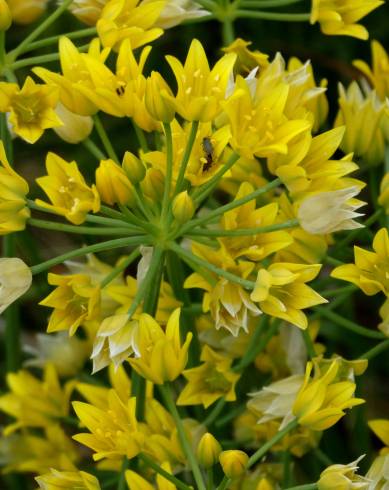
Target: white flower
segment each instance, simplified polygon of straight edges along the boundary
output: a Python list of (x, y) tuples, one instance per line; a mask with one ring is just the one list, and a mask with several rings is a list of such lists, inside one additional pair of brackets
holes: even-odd
[(370, 484), (367, 490), (389, 490), (389, 454), (381, 454), (374, 460), (366, 475), (367, 478), (370, 479)]
[[(208, 11), (202, 9), (200, 5), (191, 0), (167, 0), (165, 6), (162, 11), (160, 16), (154, 25), (163, 29), (167, 29), (175, 26), (189, 19), (199, 18), (210, 14)], [(144, 0), (142, 4), (152, 3), (159, 0)]]
[(301, 227), (310, 234), (326, 234), (341, 230), (348, 230), (364, 227), (352, 219), (363, 215), (354, 211), (366, 203), (356, 200), (351, 199), (360, 192), (359, 186), (353, 186), (348, 188), (332, 191), (318, 193), (303, 200), (298, 210), (298, 217)]
[(93, 361), (93, 374), (107, 366), (113, 362), (116, 368), (125, 361), (130, 355), (134, 353), (139, 356), (137, 347), (138, 321), (134, 320), (130, 320), (127, 314), (117, 314), (104, 319), (98, 331), (95, 339), (91, 358)]
[(76, 144), (86, 139), (90, 134), (93, 128), (93, 119), (89, 116), (81, 116), (70, 111), (60, 103), (57, 104), (55, 111), (64, 125), (53, 128), (53, 129), (60, 138), (69, 143)]
[(335, 464), (328, 467), (321, 473), (319, 481), (316, 483), (319, 490), (351, 489), (360, 490), (369, 490), (371, 481), (367, 478), (357, 475), (356, 473), (358, 469), (358, 462), (365, 456), (363, 455), (356, 460), (346, 465), (340, 464)]
[(30, 288), (32, 281), (32, 275), (29, 267), (19, 258), (0, 258), (0, 314), (12, 303), (20, 297)]

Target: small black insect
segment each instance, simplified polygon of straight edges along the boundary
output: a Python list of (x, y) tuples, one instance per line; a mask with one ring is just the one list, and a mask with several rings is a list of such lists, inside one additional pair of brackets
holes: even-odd
[(121, 85), (117, 87), (115, 91), (118, 96), (123, 96), (125, 92), (125, 87), (122, 85)]
[(203, 163), (202, 172), (206, 172), (210, 170), (214, 162), (213, 151), (213, 146), (211, 141), (209, 137), (204, 137), (202, 141), (202, 147), (204, 152), (204, 156), (207, 162)]

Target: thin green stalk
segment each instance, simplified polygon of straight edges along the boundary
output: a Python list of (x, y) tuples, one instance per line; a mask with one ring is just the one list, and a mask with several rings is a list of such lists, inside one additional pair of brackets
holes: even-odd
[(256, 11), (240, 10), (236, 10), (235, 14), (237, 18), (243, 18), (262, 19), (278, 21), (293, 22), (305, 22), (310, 20), (311, 14), (309, 13), (280, 13), (270, 12)]
[(106, 158), (106, 156), (90, 138), (86, 138), (86, 139), (82, 141), (83, 146), (88, 150), (91, 155), (95, 157), (98, 161), (107, 159)]
[(73, 258), (83, 256), (90, 253), (95, 253), (116, 248), (120, 248), (128, 246), (136, 246), (149, 243), (148, 237), (143, 236), (141, 237), (133, 237), (116, 239), (107, 241), (76, 249), (63, 254), (31, 267), (31, 273), (34, 275), (38, 274), (54, 266)]
[(142, 453), (137, 457), (142, 461), (149, 467), (162, 476), (167, 480), (173, 483), (178, 489), (183, 490), (191, 490), (192, 488), (187, 485), (173, 475), (169, 473), (160, 466), (153, 461), (150, 457)]
[(181, 227), (180, 234), (182, 235), (186, 233), (190, 230), (198, 226), (200, 226), (218, 217), (226, 212), (236, 208), (268, 192), (276, 187), (281, 184), (281, 180), (277, 178), (261, 188), (256, 190), (249, 194), (239, 199), (233, 201), (210, 212), (205, 216), (191, 221), (185, 226)]
[(11, 64), (10, 66), (12, 70), (16, 70), (25, 67), (33, 65), (39, 65), (41, 64), (59, 60), (61, 58), (60, 57), (59, 53), (51, 53), (49, 54), (41, 55), (22, 59)]
[(185, 174), (186, 170), (189, 160), (193, 147), (196, 137), (199, 125), (199, 121), (193, 121), (192, 123), (190, 132), (184, 154), (181, 161), (175, 189), (174, 193), (175, 195), (182, 191)]
[(389, 349), (389, 339), (386, 339), (381, 342), (377, 345), (363, 354), (359, 356), (359, 359), (366, 359), (370, 360), (382, 353), (386, 350)]
[(197, 3), (209, 10), (212, 11), (215, 7), (215, 1), (211, 0), (198, 0)]
[(230, 281), (240, 285), (245, 288), (252, 290), (255, 286), (255, 282), (244, 279), (234, 274), (228, 272), (198, 257), (191, 252), (185, 249), (176, 243), (174, 242), (169, 242), (167, 245), (169, 249), (174, 251), (178, 255), (181, 257), (186, 257), (192, 262), (200, 266), (205, 268), (214, 273), (220, 276), (224, 277)]
[[(55, 44), (57, 44), (61, 37), (66, 37), (70, 39), (79, 39), (85, 37), (92, 36), (96, 35), (97, 31), (96, 27), (90, 27), (92, 28), (87, 28), (75, 31), (53, 36), (44, 39), (39, 41), (34, 42), (28, 45), (20, 54), (30, 51), (35, 50)], [(9, 57), (13, 58), (14, 54), (14, 50), (9, 52)]]
[(219, 415), (222, 411), (226, 403), (225, 398), (223, 397), (218, 400), (216, 404), (211, 411), (203, 421), (202, 424), (207, 427), (211, 426), (215, 421), (218, 417)]
[(192, 193), (192, 198), (197, 205), (199, 205), (212, 191), (219, 182), (222, 177), (239, 159), (240, 155), (236, 153), (233, 153), (228, 160), (225, 165), (222, 166), (210, 180), (201, 186)]
[(117, 490), (126, 490), (127, 487), (126, 482), (125, 473), (129, 466), (129, 461), (127, 457), (125, 456), (123, 459), (122, 465), (121, 469), (118, 483), (117, 488)]
[(163, 125), (165, 133), (166, 143), (166, 170), (165, 177), (164, 190), (162, 204), (161, 218), (164, 223), (169, 207), (170, 193), (172, 181), (173, 169), (173, 145), (172, 132), (170, 123), (164, 123)]
[(132, 120), (133, 127), (139, 143), (143, 152), (147, 153), (149, 150), (149, 149), (146, 137), (142, 129), (136, 124), (134, 120)]
[(378, 339), (385, 339), (385, 335), (383, 333), (368, 329), (368, 328), (361, 326), (354, 322), (326, 308), (318, 306), (313, 309), (316, 311), (322, 316), (333, 322), (338, 325), (343, 327), (359, 335), (371, 338)]
[(329, 290), (324, 290), (319, 293), (320, 294), (326, 298), (329, 298), (334, 296), (337, 297), (341, 294), (350, 292), (354, 292), (358, 289), (357, 286), (353, 285), (349, 285), (347, 286), (341, 287)]
[(284, 436), (293, 430), (299, 425), (297, 419), (294, 419), (282, 430), (278, 432), (268, 441), (263, 445), (250, 457), (248, 461), (247, 468), (251, 467), (263, 457), (267, 452), (272, 447), (278, 442), (283, 439)]
[(344, 265), (344, 262), (341, 261), (333, 257), (327, 255), (323, 260), (324, 262), (325, 263), (329, 265), (336, 266)]
[(302, 331), (303, 339), (305, 344), (308, 355), (310, 359), (316, 358), (317, 354), (315, 350), (314, 344), (311, 338), (307, 329), (303, 330)]
[(254, 8), (254, 9), (258, 8), (262, 9), (278, 7), (290, 5), (298, 3), (299, 3), (303, 0), (243, 0), (240, 2), (240, 6), (244, 8)]
[(235, 39), (235, 35), (233, 21), (231, 18), (224, 18), (222, 24), (222, 33), (223, 45), (226, 46), (230, 45), (234, 40)]
[[(38, 219), (30, 218), (27, 222), (28, 225), (36, 227), (43, 229), (66, 232), (71, 233), (87, 235), (122, 235), (127, 236), (131, 234), (129, 228), (107, 227), (99, 228), (95, 227), (81, 226), (70, 225), (61, 223), (47, 221)], [(139, 235), (139, 231), (135, 231), (131, 233)]]
[(291, 454), (289, 450), (284, 450), (283, 453), (283, 475), (282, 488), (287, 488), (290, 483), (291, 475)]
[(141, 186), (137, 183), (134, 187), (134, 196), (138, 207), (143, 214), (147, 220), (152, 220), (155, 218), (154, 217), (151, 211), (147, 206), (147, 202), (144, 197)]
[(332, 460), (318, 447), (313, 450), (314, 454), (317, 458), (322, 463), (325, 468), (334, 464)]
[(204, 229), (194, 230), (189, 233), (188, 232), (188, 236), (200, 236), (223, 237), (234, 237), (255, 235), (265, 233), (292, 228), (299, 226), (299, 223), (297, 219), (293, 219), (282, 223), (259, 227), (251, 228), (238, 228), (233, 230), (211, 229)]
[(113, 147), (105, 129), (98, 115), (96, 113), (93, 117), (95, 127), (103, 145), (106, 152), (109, 157), (110, 158), (117, 163), (119, 163), (119, 160), (117, 155)]
[(232, 480), (226, 476), (225, 475), (222, 481), (219, 486), (218, 486), (216, 490), (223, 490), (227, 489), (229, 484), (230, 484)]
[(164, 385), (160, 386), (160, 390), (167, 408), (175, 421), (179, 439), (183, 450), (187, 458), (195, 480), (198, 490), (206, 490), (202, 475), (190, 443), (188, 440), (183, 423), (179, 415), (172, 393), (169, 383)]
[(214, 474), (213, 469), (212, 467), (207, 469), (207, 490), (213, 490), (214, 488)]
[(138, 256), (139, 258), (140, 252), (138, 248), (137, 248), (125, 259), (122, 261), (115, 267), (112, 270), (101, 282), (100, 285), (101, 289), (105, 287), (130, 265)]
[(13, 61), (41, 34), (58, 18), (65, 12), (73, 0), (64, 0), (62, 4), (48, 17), (33, 30), (12, 52), (12, 57), (10, 57), (9, 61)]
[(285, 490), (315, 490), (318, 488), (317, 483), (310, 483), (312, 484), (307, 484), (291, 487)]

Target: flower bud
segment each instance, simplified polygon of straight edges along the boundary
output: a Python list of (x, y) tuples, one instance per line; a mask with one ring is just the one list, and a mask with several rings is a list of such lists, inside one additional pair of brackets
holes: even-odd
[(12, 15), (9, 7), (6, 1), (4, 0), (0, 0), (0, 31), (6, 31), (11, 26), (12, 20)]
[(0, 314), (12, 303), (20, 297), (30, 288), (32, 281), (32, 275), (29, 267), (19, 258), (0, 258)]
[(245, 452), (238, 450), (228, 450), (221, 452), (219, 457), (219, 461), (222, 467), (224, 474), (228, 477), (233, 479), (238, 477), (245, 472), (248, 461), (248, 456)]
[(358, 467), (358, 462), (365, 456), (361, 456), (355, 461), (346, 465), (340, 464), (335, 464), (328, 467), (321, 473), (319, 481), (317, 483), (318, 490), (349, 490), (354, 489), (363, 490), (367, 490), (371, 481), (363, 477), (356, 474)]
[(200, 440), (197, 449), (197, 457), (201, 465), (205, 468), (210, 468), (218, 462), (219, 456), (222, 451), (221, 445), (219, 443), (211, 433), (205, 433)]
[(133, 203), (133, 191), (131, 183), (123, 169), (112, 160), (110, 159), (101, 161), (99, 166), (96, 171), (96, 186), (102, 201), (110, 205), (119, 204), (124, 205)]
[(90, 134), (93, 128), (93, 122), (91, 116), (81, 116), (70, 111), (59, 102), (55, 110), (55, 111), (63, 124), (62, 126), (54, 127), (53, 129), (60, 138), (69, 143), (73, 144), (77, 144), (86, 139)]
[(171, 122), (174, 118), (175, 114), (175, 109), (173, 100), (173, 95), (168, 85), (158, 72), (153, 71), (146, 81), (145, 98), (145, 102), (146, 108), (149, 113), (155, 120), (167, 123)]
[(126, 151), (124, 155), (122, 163), (122, 167), (130, 181), (135, 185), (142, 181), (144, 179), (146, 172), (145, 166), (140, 159), (136, 157), (132, 152)]
[(176, 196), (173, 202), (172, 209), (173, 214), (176, 219), (179, 223), (183, 223), (191, 219), (195, 211), (194, 204), (192, 200), (187, 191), (183, 191)]
[(162, 197), (164, 186), (164, 176), (162, 172), (157, 169), (151, 168), (146, 171), (145, 177), (142, 183), (142, 188), (144, 195), (154, 201), (160, 201)]
[(26, 25), (34, 22), (43, 14), (46, 9), (47, 4), (49, 0), (8, 0), (8, 4), (10, 8), (12, 15), (13, 21), (19, 24)]

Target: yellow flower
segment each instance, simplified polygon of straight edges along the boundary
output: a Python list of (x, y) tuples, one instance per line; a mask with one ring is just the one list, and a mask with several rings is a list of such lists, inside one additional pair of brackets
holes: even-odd
[(2, 471), (5, 473), (12, 472), (24, 472), (29, 473), (42, 474), (47, 472), (54, 467), (60, 470), (75, 470), (74, 464), (79, 458), (79, 453), (73, 442), (59, 425), (54, 424), (45, 427), (43, 435), (39, 436), (24, 429), (24, 430), (7, 436), (3, 436), (0, 441), (0, 457), (2, 464)]
[(29, 24), (35, 22), (45, 11), (49, 0), (7, 0), (12, 14), (12, 18), (14, 22), (20, 24), (24, 25)]
[(133, 187), (124, 170), (111, 159), (110, 159), (100, 161), (100, 164), (96, 171), (96, 187), (102, 201), (112, 206), (116, 204), (126, 205), (134, 202), (133, 197)]
[(177, 112), (188, 121), (211, 121), (221, 110), (220, 103), (225, 97), (229, 77), (237, 56), (233, 53), (225, 54), (215, 65), (211, 70), (209, 66), (206, 54), (202, 45), (196, 38), (192, 42), (184, 65), (176, 58), (172, 56), (167, 56), (167, 60), (173, 71), (177, 82), (178, 88), (177, 94), (174, 100)]
[[(239, 237), (231, 237), (221, 238), (220, 241), (234, 258), (242, 257), (246, 257), (251, 260), (256, 261), (261, 260), (275, 252), (290, 245), (293, 241), (288, 232), (284, 231), (274, 231)], [(278, 205), (275, 201), (263, 207), (257, 208), (256, 200), (254, 199), (245, 204), (223, 214), (221, 222), (223, 230), (238, 230), (241, 228), (252, 228), (272, 225), (276, 222), (278, 211)], [(234, 200), (238, 200), (246, 196), (254, 191), (254, 186), (247, 182), (243, 182), (240, 186)]]
[(368, 64), (361, 60), (355, 60), (353, 63), (364, 75), (375, 90), (382, 101), (389, 96), (389, 58), (387, 53), (381, 44), (375, 40), (371, 41), (372, 64), (371, 69)]
[(288, 144), (292, 139), (311, 128), (311, 123), (305, 119), (288, 119), (285, 114), (285, 110), (289, 91), (289, 85), (281, 79), (278, 83), (274, 83), (269, 87), (266, 78), (253, 89), (244, 78), (238, 75), (233, 93), (222, 105), (231, 127), (232, 138), (230, 143), (233, 149), (242, 156), (248, 158), (255, 156), (265, 158), (277, 153), (288, 154)]
[[(218, 277), (215, 273), (208, 277), (196, 272), (190, 275), (184, 283), (184, 288), (199, 288), (206, 291), (203, 297), (203, 311), (206, 312), (210, 311), (215, 324), (216, 329), (224, 328), (230, 331), (233, 336), (238, 336), (241, 328), (247, 332), (248, 330), (248, 324), (250, 316), (258, 316), (261, 312), (250, 298), (249, 292), (240, 285), (232, 282), (223, 277)], [(240, 260), (239, 262), (234, 260), (224, 247), (215, 250), (209, 247), (197, 244), (192, 244), (192, 251), (197, 255), (210, 263), (215, 265), (244, 279), (248, 277), (255, 267), (254, 263), (247, 261)]]
[[(211, 123), (200, 123), (192, 150), (185, 173), (185, 177), (194, 186), (199, 186), (211, 179), (225, 162), (224, 152), (226, 149), (231, 136), (230, 130), (228, 125), (223, 126), (216, 130), (213, 130)], [(178, 174), (181, 160), (188, 142), (190, 131), (190, 124), (183, 127), (174, 119), (172, 123), (173, 151), (173, 173), (172, 180), (175, 184)], [(154, 151), (143, 154), (144, 161), (152, 165), (152, 167), (166, 173), (166, 151)]]
[(104, 6), (107, 2), (107, 0), (73, 0), (69, 7), (69, 9), (73, 15), (74, 15), (82, 22), (88, 25), (94, 26), (98, 20), (101, 14), (102, 10)]
[[(186, 20), (198, 18), (209, 15), (209, 12), (201, 9), (200, 5), (196, 1), (190, 0), (166, 0), (163, 9), (160, 14), (160, 15), (155, 24), (157, 27), (161, 27), (163, 29), (167, 29), (175, 26)], [(143, 0), (144, 5), (157, 2), (160, 0)]]
[(356, 285), (367, 295), (374, 295), (381, 291), (388, 297), (389, 293), (389, 240), (387, 228), (382, 228), (376, 234), (373, 241), (373, 251), (368, 251), (356, 246), (354, 248), (355, 264), (347, 264), (339, 266), (332, 271), (331, 276), (340, 279), (350, 282)]
[(370, 428), (379, 439), (384, 443), (386, 447), (382, 448), (380, 452), (382, 454), (389, 454), (389, 419), (377, 419), (373, 420), (369, 420), (368, 424)]
[(90, 116), (97, 112), (98, 108), (80, 91), (84, 87), (94, 89), (94, 84), (86, 64), (87, 59), (92, 58), (104, 62), (108, 56), (110, 51), (108, 48), (100, 50), (100, 44), (98, 39), (94, 39), (89, 46), (88, 53), (80, 53), (75, 45), (67, 37), (61, 37), (59, 41), (59, 52), (62, 75), (50, 71), (42, 67), (34, 67), (33, 72), (47, 83), (59, 87), (60, 102), (71, 112), (84, 116)]
[(389, 172), (387, 173), (386, 173), (382, 179), (380, 187), (380, 194), (378, 200), (379, 205), (383, 207), (386, 214), (389, 215)]
[(346, 230), (362, 228), (364, 226), (353, 219), (364, 214), (354, 212), (360, 207), (367, 203), (352, 198), (360, 193), (360, 189), (356, 186), (348, 188), (325, 192), (318, 192), (302, 200), (298, 209), (298, 217), (301, 227), (310, 234), (327, 234), (342, 230)]
[(52, 128), (58, 136), (65, 141), (72, 144), (76, 144), (88, 138), (93, 128), (93, 122), (91, 116), (81, 116), (68, 110), (64, 105), (59, 102), (55, 108), (55, 112), (64, 125), (58, 127)]
[(223, 396), (226, 401), (235, 401), (236, 397), (235, 392), (235, 385), (238, 380), (240, 375), (231, 370), (232, 359), (222, 355), (212, 350), (209, 346), (205, 345), (202, 350), (200, 360), (203, 362), (197, 367), (186, 370), (182, 373), (188, 382), (180, 394), (177, 401), (177, 405), (192, 405), (201, 404), (206, 408)]
[(228, 450), (220, 453), (219, 460), (224, 473), (227, 477), (232, 478), (237, 478), (245, 472), (247, 463), (249, 459), (247, 454), (245, 452), (238, 450)]
[(356, 82), (352, 82), (347, 90), (339, 83), (339, 111), (335, 121), (335, 126), (345, 126), (345, 134), (340, 148), (346, 153), (353, 152), (360, 157), (368, 164), (378, 164), (383, 161), (385, 148), (384, 134), (382, 130), (382, 124), (385, 114), (386, 107), (384, 103), (380, 102), (374, 90), (370, 91), (365, 97)]
[(32, 275), (29, 267), (19, 258), (0, 258), (0, 314), (11, 304), (24, 294), (30, 288), (32, 281)]
[(100, 199), (95, 186), (88, 187), (75, 161), (67, 162), (56, 154), (49, 152), (46, 159), (46, 165), (47, 175), (36, 179), (37, 184), (45, 191), (52, 204), (49, 204), (39, 199), (35, 200), (37, 204), (56, 213), (64, 217), (74, 224), (79, 225), (85, 221), (86, 214), (91, 211), (95, 213), (99, 211), (100, 207)]
[(237, 38), (228, 46), (221, 49), (226, 53), (235, 53), (237, 56), (236, 62), (234, 68), (235, 72), (244, 76), (249, 74), (252, 70), (258, 67), (262, 69), (266, 68), (269, 64), (268, 60), (269, 56), (268, 55), (257, 50), (251, 51), (248, 47), (253, 43), (251, 42), (245, 41), (241, 38)]
[(195, 211), (195, 209), (193, 201), (189, 195), (187, 191), (183, 191), (176, 196), (173, 201), (172, 206), (172, 211), (173, 215), (177, 221), (179, 223), (183, 224), (191, 219)]
[(365, 40), (368, 39), (368, 31), (361, 25), (356, 23), (369, 13), (384, 3), (382, 0), (313, 0), (310, 20), (311, 24), (319, 22), (322, 32), (328, 35), (345, 35), (354, 37)]
[(167, 123), (173, 121), (175, 114), (175, 107), (171, 100), (172, 94), (170, 88), (162, 77), (158, 72), (153, 71), (146, 81), (145, 96), (145, 104), (148, 112), (155, 120)]
[(180, 310), (178, 307), (171, 315), (167, 323), (165, 333), (158, 323), (148, 314), (141, 314), (139, 321), (139, 326), (137, 342), (137, 346), (139, 354), (137, 358), (130, 358), (129, 362), (133, 368), (142, 376), (156, 384), (162, 384), (166, 381), (173, 381), (181, 374), (185, 367), (188, 359), (188, 349), (193, 335), (189, 332), (187, 335), (184, 344), (181, 346), (179, 320), (180, 314)]
[(153, 41), (163, 34), (163, 30), (154, 26), (165, 4), (164, 0), (148, 3), (137, 0), (109, 0), (102, 11), (96, 25), (98, 34), (103, 45), (117, 50), (123, 40), (129, 39), (134, 50), (137, 48)]
[(46, 364), (42, 381), (38, 379), (25, 370), (21, 370), (16, 373), (9, 373), (7, 376), (7, 383), (11, 391), (5, 394), (0, 397), (0, 409), (17, 420), (4, 428), (4, 434), (7, 435), (20, 428), (29, 427), (41, 427), (43, 428), (56, 423), (60, 418), (68, 415), (69, 411), (69, 399), (75, 383), (72, 381), (67, 382), (62, 389), (59, 382), (57, 373), (53, 365)]
[(219, 456), (222, 450), (220, 443), (216, 439), (211, 433), (208, 432), (202, 436), (198, 445), (196, 453), (200, 464), (207, 469), (213, 466), (218, 462)]
[(314, 365), (309, 361), (307, 364), (304, 382), (299, 392), (293, 405), (293, 413), (297, 418), (300, 425), (319, 431), (325, 430), (335, 424), (345, 414), (345, 410), (364, 403), (364, 399), (354, 398), (355, 387), (355, 383), (346, 378), (346, 379), (339, 378), (339, 369), (341, 366), (341, 360), (337, 358), (332, 361), (329, 367), (324, 370), (320, 369), (320, 365), (316, 364), (315, 375), (312, 380), (311, 373)]
[(9, 6), (7, 1), (5, 0), (1, 0), (0, 3), (0, 31), (4, 31), (8, 30), (12, 23), (12, 14)]
[(34, 144), (43, 134), (45, 129), (61, 126), (62, 122), (56, 114), (54, 110), (58, 100), (58, 90), (55, 86), (49, 85), (36, 84), (31, 77), (27, 77), (21, 90), (16, 83), (12, 83), (0, 82), (0, 112), (9, 112), (9, 121), (14, 132), (19, 136), (29, 143)]
[(356, 474), (358, 467), (358, 462), (365, 456), (360, 456), (357, 460), (346, 465), (340, 464), (335, 464), (328, 467), (320, 474), (320, 478), (317, 484), (318, 490), (368, 490), (370, 487), (371, 480)]
[(105, 410), (86, 403), (80, 402), (73, 402), (73, 407), (82, 424), (91, 432), (78, 434), (72, 437), (77, 441), (90, 448), (94, 451), (93, 458), (96, 461), (106, 458), (116, 460), (122, 460), (124, 455), (129, 459), (136, 456), (141, 450), (144, 443), (144, 435), (140, 432), (135, 415), (136, 405), (136, 397), (131, 397), (127, 402), (123, 402), (114, 390), (110, 390), (108, 394), (108, 406)]
[(51, 468), (50, 473), (48, 473), (35, 478), (35, 479), (39, 486), (43, 490), (58, 490), (58, 488), (66, 488), (70, 490), (100, 490), (101, 488), (99, 482), (96, 477), (88, 473), (81, 471), (59, 471)]
[(305, 283), (314, 279), (320, 271), (321, 265), (319, 264), (308, 265), (288, 263), (274, 263), (267, 269), (260, 269), (258, 272), (256, 283), (253, 291), (250, 296), (251, 300), (258, 302), (259, 306), (263, 312), (271, 316), (285, 320), (305, 330), (308, 324), (306, 316), (301, 310), (320, 304), (328, 302)]
[(55, 308), (50, 317), (47, 329), (48, 333), (64, 330), (69, 330), (69, 335), (72, 336), (84, 321), (93, 320), (99, 316), (100, 300), (100, 290), (98, 286), (93, 286), (91, 279), (88, 275), (83, 274), (61, 275), (50, 273), (48, 275), (48, 283), (58, 287), (43, 300), (38, 304), (49, 307)]
[(135, 185), (143, 181), (145, 177), (146, 173), (146, 168), (142, 161), (132, 153), (127, 150), (123, 156), (122, 167), (130, 181)]

